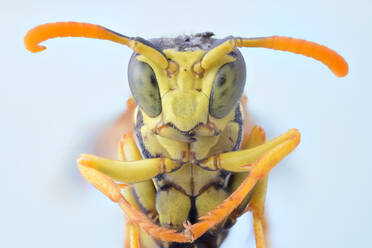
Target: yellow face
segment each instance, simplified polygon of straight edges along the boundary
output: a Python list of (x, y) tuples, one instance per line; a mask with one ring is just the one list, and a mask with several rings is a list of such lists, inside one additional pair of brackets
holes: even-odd
[[(245, 67), (242, 68), (241, 61), (237, 64), (237, 58), (230, 55), (224, 55), (210, 68), (201, 74), (196, 73), (192, 67), (201, 60), (205, 52), (204, 50), (184, 51), (178, 51), (171, 48), (163, 51), (166, 56), (177, 68), (172, 75), (165, 70), (159, 67), (149, 59), (142, 55), (138, 55), (133, 58), (129, 66), (129, 80), (132, 92), (140, 108), (143, 125), (137, 131), (143, 140), (144, 146), (152, 156), (161, 155), (184, 161), (189, 161), (193, 159), (201, 160), (209, 156), (213, 147), (218, 146), (221, 136), (234, 119), (237, 106), (243, 90), (245, 78)], [(235, 123), (233, 132), (229, 128), (229, 135), (234, 137), (230, 145), (232, 149), (238, 141), (240, 125)], [(228, 150), (228, 145), (224, 144), (222, 150)], [(138, 118), (136, 122), (138, 128)]]

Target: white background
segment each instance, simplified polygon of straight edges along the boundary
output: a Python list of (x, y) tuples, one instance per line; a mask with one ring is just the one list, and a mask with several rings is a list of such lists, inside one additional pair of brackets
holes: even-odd
[[(270, 139), (296, 126), (302, 134), (301, 145), (271, 173), (267, 201), (272, 247), (370, 247), (372, 242), (371, 227), (372, 220), (371, 179), (371, 89), (371, 44), (372, 5), (370, 0), (256, 1), (110, 1), (0, 1), (1, 38), (0, 43), (0, 145), (1, 161), (0, 247), (122, 247), (123, 223), (121, 210), (83, 180), (77, 172), (75, 161), (79, 153), (92, 152), (97, 135), (124, 111), (126, 100), (130, 94), (126, 78), (126, 68), (131, 52), (127, 47), (99, 40), (75, 39), (57, 39), (46, 42), (48, 49), (40, 54), (31, 54), (23, 48), (23, 37), (27, 30), (39, 24), (58, 21), (83, 21), (102, 25), (129, 36), (141, 36), (146, 38), (212, 31), (220, 38), (230, 35), (248, 37), (283, 35), (312, 40), (326, 45), (342, 54), (350, 64), (350, 74), (344, 78), (336, 78), (323, 64), (301, 56), (261, 49), (243, 49), (247, 67), (247, 83), (245, 91), (251, 116), (256, 124), (263, 125)], [(254, 247), (252, 229), (249, 214), (240, 221), (223, 247)]]

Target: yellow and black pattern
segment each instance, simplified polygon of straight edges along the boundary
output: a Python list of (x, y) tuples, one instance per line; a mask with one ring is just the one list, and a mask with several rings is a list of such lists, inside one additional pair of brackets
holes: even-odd
[(135, 130), (141, 152), (131, 134), (125, 135), (119, 143), (119, 161), (82, 153), (78, 160), (78, 168), (84, 177), (124, 210), (128, 219), (127, 232), (128, 237), (127, 248), (154, 247), (217, 248), (225, 238), (227, 231), (239, 216), (248, 210), (252, 211), (257, 248), (267, 247), (264, 206), (269, 171), (282, 159), (295, 149), (300, 141), (300, 133), (295, 128), (267, 142), (263, 129), (255, 126), (249, 135), (245, 134), (242, 148), (243, 127), (242, 108), (239, 102), (245, 85), (245, 62), (237, 47), (260, 47), (300, 54), (316, 59), (326, 65), (337, 76), (342, 77), (348, 74), (348, 64), (338, 53), (324, 46), (305, 40), (279, 36), (256, 38), (241, 38), (229, 36), (224, 39), (214, 39), (209, 32), (193, 35), (183, 35), (172, 39), (162, 38), (147, 40), (139, 37), (135, 38), (120, 34), (98, 25), (74, 22), (60, 22), (41, 25), (30, 30), (24, 38), (26, 48), (32, 52), (40, 52), (46, 48), (38, 43), (57, 37), (82, 37), (109, 40), (132, 48), (134, 52), (129, 65), (128, 80), (135, 100), (138, 106), (135, 112)]
[[(132, 56), (129, 68), (136, 70), (143, 70), (140, 82), (135, 82), (130, 75), (130, 84), (138, 84), (130, 88), (135, 89), (134, 96), (139, 105), (135, 113), (135, 131), (139, 147), (144, 158), (155, 158), (168, 157), (183, 164), (169, 173), (163, 173), (154, 178), (153, 182), (156, 189), (155, 204), (159, 224), (165, 227), (182, 230), (184, 222), (196, 223), (198, 218), (210, 212), (228, 197), (231, 192), (231, 173), (223, 170), (214, 170), (200, 166), (200, 162), (211, 156), (226, 152), (239, 150), (242, 142), (243, 130), (242, 108), (239, 102), (245, 82), (245, 66), (243, 58), (238, 51), (234, 51), (225, 56), (210, 72), (200, 77), (193, 72), (192, 67), (205, 53), (197, 42), (203, 39), (202, 46), (212, 48), (215, 41), (210, 34), (192, 36), (185, 36), (172, 41), (163, 39), (158, 41), (158, 46), (168, 47), (163, 52), (180, 66), (178, 74), (172, 77), (165, 77), (157, 67), (144, 57), (136, 55)], [(222, 231), (225, 224), (223, 223), (214, 229), (213, 236), (210, 231), (199, 240), (200, 244), (194, 247), (203, 247), (202, 243), (208, 247), (218, 247), (218, 243), (222, 241), (228, 231)], [(145, 213), (151, 212), (137, 195), (141, 195), (141, 189), (133, 188), (133, 194), (138, 204)], [(157, 100), (145, 100), (145, 95), (153, 97), (159, 91), (161, 106)], [(145, 81), (149, 82), (143, 91), (137, 91), (135, 87), (143, 87)], [(162, 113), (154, 114), (153, 108), (162, 108)], [(173, 247), (172, 244), (163, 243), (163, 247)], [(171, 50), (169, 47), (172, 42), (174, 46)], [(215, 111), (222, 108), (224, 111)], [(222, 95), (223, 99), (217, 100)]]
[[(180, 230), (183, 228), (183, 224), (185, 220), (195, 223), (199, 217), (206, 214), (227, 198), (231, 191), (231, 173), (223, 170), (212, 170), (200, 167), (197, 159), (193, 155), (191, 143), (206, 142), (198, 136), (191, 135), (191, 142), (185, 144), (185, 153), (189, 153), (189, 161), (184, 162), (181, 167), (170, 173), (164, 173), (153, 179), (157, 191), (155, 200), (156, 210), (159, 216), (159, 223), (163, 226)], [(215, 132), (216, 141), (206, 156), (210, 156), (224, 152), (239, 150), (242, 142), (243, 128), (242, 110), (239, 104), (232, 112), (234, 114), (222, 132)], [(138, 144), (144, 157), (149, 158), (168, 156), (167, 147), (162, 147), (160, 143), (157, 146), (153, 145), (156, 140), (157, 133), (145, 127), (142, 110), (137, 109), (135, 130)], [(217, 229), (221, 229), (213, 235), (209, 233), (202, 238), (197, 240), (208, 247), (219, 247), (217, 246), (209, 246), (214, 243), (222, 242), (223, 238), (226, 234), (228, 230), (224, 230), (224, 225), (220, 225)], [(140, 199), (136, 198), (139, 206), (144, 207)], [(145, 207), (143, 212), (150, 212)], [(152, 144), (150, 147), (145, 144)]]

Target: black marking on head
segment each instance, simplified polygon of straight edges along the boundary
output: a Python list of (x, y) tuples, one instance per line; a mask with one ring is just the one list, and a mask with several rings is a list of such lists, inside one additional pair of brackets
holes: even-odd
[(144, 143), (143, 138), (141, 133), (141, 129), (144, 124), (143, 122), (143, 118), (142, 113), (140, 109), (138, 109), (137, 114), (135, 129), (135, 133), (140, 146), (140, 149), (142, 154), (144, 158), (154, 158), (158, 156), (153, 156), (147, 149)]
[(164, 126), (167, 126), (172, 128), (176, 130), (180, 133), (186, 137), (188, 137), (191, 141), (192, 142), (196, 141), (196, 139), (191, 137), (193, 137), (195, 136), (195, 135), (194, 131), (201, 126), (204, 125), (202, 122), (197, 123), (196, 125), (189, 130), (187, 131), (183, 131), (179, 129), (176, 125), (171, 122), (167, 122), (169, 123), (164, 124)]
[(212, 38), (215, 34), (211, 32), (204, 32), (202, 33), (198, 33), (191, 35), (181, 35), (174, 38), (157, 38), (149, 40), (156, 46), (163, 50), (168, 49), (175, 49), (178, 51), (183, 51), (204, 50), (208, 50), (213, 47), (215, 42), (219, 40)]
[(142, 43), (147, 46), (151, 47), (158, 51), (166, 58), (166, 55), (163, 53), (162, 48), (163, 47), (158, 47), (160, 46), (156, 43), (154, 43), (150, 40), (147, 40), (141, 37), (134, 37), (136, 38), (131, 38), (134, 40)]
[(235, 116), (233, 121), (237, 123), (238, 123), (239, 126), (238, 137), (236, 141), (235, 145), (232, 150), (232, 151), (236, 151), (240, 149), (242, 141), (243, 133), (243, 122), (241, 110), (240, 106), (239, 104), (236, 108), (235, 112)]
[(118, 36), (123, 37), (127, 39), (133, 40), (136, 38), (126, 36), (122, 34), (119, 33), (107, 28), (103, 27), (102, 28)]
[(233, 36), (228, 36), (222, 39), (219, 39), (214, 42), (213, 45), (209, 50), (210, 50), (218, 46), (227, 41), (231, 39), (235, 39), (234, 38)]

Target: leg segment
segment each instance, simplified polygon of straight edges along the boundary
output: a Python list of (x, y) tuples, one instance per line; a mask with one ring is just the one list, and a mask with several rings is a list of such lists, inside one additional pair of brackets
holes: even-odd
[(78, 163), (78, 167), (82, 175), (87, 181), (93, 185), (100, 191), (113, 201), (119, 204), (119, 205), (125, 213), (129, 221), (136, 224), (139, 228), (145, 231), (150, 235), (155, 238), (168, 242), (189, 242), (189, 240), (184, 234), (180, 233), (176, 233), (176, 230), (164, 228), (159, 226), (155, 224), (137, 207), (131, 204), (121, 193), (121, 191), (125, 190), (130, 186), (124, 185), (119, 185), (115, 183), (110, 177), (103, 174), (101, 172), (82, 163)]
[[(199, 237), (209, 229), (222, 221), (226, 217), (241, 203), (244, 198), (253, 188), (259, 180), (266, 176), (271, 169), (282, 159), (295, 149), (300, 140), (300, 133), (296, 130), (290, 130), (290, 131), (274, 140), (280, 139), (281, 141), (263, 154), (256, 161), (250, 165), (251, 170), (249, 175), (235, 192), (232, 194), (221, 204), (217, 208), (206, 215), (200, 218), (201, 222), (199, 222), (190, 227), (185, 230), (186, 234), (195, 239)], [(230, 155), (233, 153), (227, 153), (234, 161), (238, 162), (243, 168), (247, 161), (246, 157), (240, 158), (234, 158)], [(256, 147), (262, 151), (262, 146)], [(271, 143), (267, 146), (273, 145)], [(253, 148), (252, 150), (257, 148)]]
[(124, 238), (125, 236), (124, 244), (124, 248), (130, 248), (130, 240), (129, 235), (130, 237), (130, 231), (129, 224), (127, 220), (125, 220), (125, 224), (124, 228), (125, 232)]
[(83, 176), (88, 182), (92, 184), (109, 198), (113, 201), (119, 204), (119, 205), (125, 213), (129, 220), (136, 224), (142, 229), (152, 236), (158, 239), (163, 240), (167, 242), (188, 242), (189, 240), (186, 236), (181, 233), (176, 233), (176, 230), (172, 229), (167, 229), (159, 226), (155, 224), (141, 211), (137, 209), (124, 198), (121, 194), (119, 185), (115, 184), (112, 179), (104, 175), (100, 172), (84, 165), (79, 164), (78, 167), (80, 171)]
[[(112, 179), (109, 177), (103, 174), (98, 171), (87, 166), (79, 163), (78, 168), (83, 177), (90, 183), (93, 185), (110, 199), (115, 202), (119, 202), (122, 197), (120, 191), (120, 186), (114, 183)], [(124, 184), (123, 187), (125, 187)]]
[[(254, 229), (256, 242), (256, 247), (261, 248), (265, 247), (265, 243), (266, 237), (265, 228), (263, 224), (264, 220), (264, 206), (266, 194), (266, 189), (267, 185), (268, 175), (258, 181), (252, 191), (247, 195), (239, 206), (234, 211), (230, 216), (235, 223), (235, 219), (247, 212), (248, 210), (252, 210), (253, 212)], [(245, 137), (245, 141), (243, 144), (243, 148), (247, 149), (255, 147), (261, 145), (265, 143), (266, 137), (264, 130), (260, 127), (254, 126), (250, 134)], [(247, 177), (250, 173), (234, 173), (232, 179), (232, 190), (235, 191)]]
[[(262, 128), (258, 126), (254, 126), (251, 131), (250, 134), (245, 136), (242, 146), (243, 149), (247, 149), (255, 147), (264, 144), (266, 140), (266, 135), (263, 129), (264, 128)], [(233, 173), (231, 190), (234, 191), (239, 187), (244, 180), (249, 175), (248, 171), (247, 173)], [(242, 213), (242, 212), (246, 207), (251, 197), (251, 195), (247, 195), (239, 207), (234, 211), (235, 213), (233, 217), (234, 218), (235, 218), (239, 217)]]
[(169, 172), (181, 165), (180, 164), (170, 159), (166, 158), (161, 158), (147, 159), (127, 162), (123, 161), (113, 160), (107, 159), (92, 155), (84, 154), (81, 154), (78, 160), (78, 163), (85, 166), (90, 167), (101, 172), (111, 178), (126, 184), (131, 184), (140, 182), (152, 179), (156, 176), (165, 172)]
[(266, 143), (256, 147), (249, 149), (238, 151), (224, 153), (219, 155), (213, 156), (204, 162), (200, 163), (200, 166), (205, 168), (214, 170), (219, 169), (223, 169), (232, 172), (249, 172), (253, 164), (256, 163), (259, 158), (266, 154), (270, 151), (275, 149), (290, 140), (294, 137), (298, 137), (298, 141), (300, 135), (297, 129), (292, 129), (274, 139), (273, 139)]
[[(155, 199), (156, 191), (153, 184), (152, 180), (146, 181), (134, 184), (132, 187), (128, 187), (121, 190), (121, 194), (128, 200), (128, 202), (138, 210), (144, 210), (149, 216), (149, 213), (152, 218), (156, 217), (155, 204)], [(120, 160), (127, 161), (133, 161), (143, 159), (135, 143), (133, 136), (131, 134), (127, 134), (122, 137), (119, 143), (118, 152)], [(125, 243), (125, 248), (140, 248), (140, 236), (139, 227), (133, 222), (126, 220), (127, 222), (126, 226)]]
[(253, 221), (255, 236), (256, 244), (256, 248), (263, 248), (267, 247), (267, 242), (266, 232), (265, 234), (266, 229), (264, 223), (265, 218), (264, 211), (264, 207), (266, 195), (268, 176), (267, 174), (265, 177), (258, 181), (254, 189), (251, 201), (250, 200), (249, 208), (252, 212), (253, 217)]
[[(256, 248), (262, 248), (267, 247), (266, 222), (264, 208), (266, 196), (268, 178), (268, 174), (261, 179), (257, 182), (252, 192), (251, 198), (248, 206), (241, 214), (241, 215), (250, 210), (252, 211), (253, 221), (256, 243)], [(247, 139), (246, 148), (251, 148), (262, 144), (265, 142), (266, 136), (264, 131), (262, 128), (255, 126)], [(246, 173), (240, 173), (235, 176), (240, 176), (243, 174), (247, 177)], [(244, 199), (245, 201), (250, 199)]]
[[(143, 211), (153, 219), (157, 217), (157, 213), (155, 207), (155, 203), (156, 191), (152, 179), (145, 181), (133, 184), (131, 188), (124, 189), (121, 192), (126, 199), (134, 206), (138, 209)], [(139, 151), (132, 134), (125, 134), (119, 143), (119, 158), (124, 161), (134, 161), (142, 159), (142, 157)]]
[[(241, 203), (244, 198), (253, 188), (256, 184), (258, 180), (262, 179), (278, 162), (295, 149), (298, 144), (300, 139), (300, 135), (297, 130), (290, 130), (285, 134), (269, 142), (267, 146), (263, 145), (256, 148), (243, 151), (243, 153), (237, 152), (225, 153), (229, 156), (222, 157), (226, 154), (221, 155), (221, 161), (217, 161), (221, 168), (229, 167), (226, 159), (229, 157), (239, 164), (238, 168), (242, 167), (247, 169), (250, 173), (237, 190), (232, 194), (221, 204), (217, 208), (206, 215), (200, 218), (201, 221), (193, 225), (185, 225), (185, 230), (181, 233), (176, 233), (176, 230), (161, 227), (153, 223), (145, 214), (134, 207), (121, 195), (119, 186), (113, 182), (111, 178), (92, 168), (87, 165), (103, 162), (99, 160), (92, 159), (87, 161), (83, 159), (79, 160), (79, 168), (83, 176), (91, 183), (121, 207), (129, 219), (142, 229), (155, 238), (168, 242), (191, 242), (199, 237), (212, 227), (219, 223), (235, 209)], [(127, 162), (113, 161), (118, 163), (117, 166), (125, 166), (134, 162)], [(152, 165), (158, 166), (159, 160), (155, 159), (148, 159)], [(232, 154), (236, 156), (243, 156), (240, 158), (235, 158)], [(167, 167), (161, 171), (165, 171), (170, 168), (166, 166)], [(137, 161), (141, 170), (140, 162), (143, 161)], [(258, 157), (250, 162), (255, 156)], [(217, 160), (218, 156), (213, 159)], [(124, 168), (124, 172), (127, 172)]]
[(138, 227), (135, 223), (129, 222), (126, 225), (126, 233), (125, 248), (140, 248), (140, 240)]

